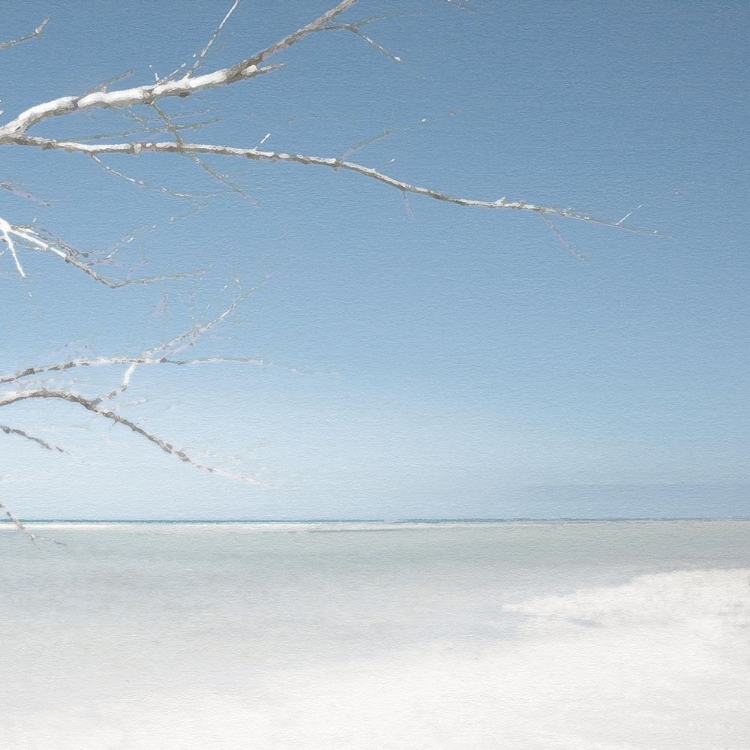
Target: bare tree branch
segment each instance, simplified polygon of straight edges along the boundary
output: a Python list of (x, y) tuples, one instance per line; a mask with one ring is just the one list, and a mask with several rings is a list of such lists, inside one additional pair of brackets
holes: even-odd
[(161, 153), (180, 153), (211, 154), (244, 158), (257, 161), (284, 162), (327, 167), (335, 171), (341, 170), (350, 171), (377, 181), (406, 193), (411, 193), (462, 206), (525, 211), (577, 220), (612, 227), (639, 234), (657, 234), (657, 232), (628, 227), (619, 222), (614, 222), (567, 209), (535, 204), (519, 200), (510, 200), (505, 197), (494, 200), (473, 199), (456, 196), (429, 188), (412, 184), (392, 177), (372, 168), (335, 157), (322, 157), (263, 150), (255, 148), (240, 148), (221, 145), (193, 143), (151, 142), (108, 144), (88, 144), (27, 136), (16, 140), (18, 144), (47, 149), (61, 150), (86, 154), (116, 153), (122, 154)]
[(196, 325), (191, 329), (178, 335), (166, 343), (144, 352), (142, 356), (152, 359), (155, 354), (168, 352), (171, 356), (194, 345), (198, 338), (202, 336), (232, 315), (239, 305), (252, 295), (266, 283), (271, 278), (271, 274), (266, 274), (263, 280), (237, 298), (222, 312), (210, 321)]
[[(267, 486), (255, 477), (226, 470), (220, 467), (205, 464), (143, 426), (123, 416), (113, 409), (102, 408), (102, 403), (122, 394), (129, 387), (131, 378), (137, 366), (162, 364), (181, 365), (191, 365), (230, 362), (263, 365), (270, 365), (266, 361), (255, 358), (213, 356), (192, 359), (176, 358), (175, 354), (194, 345), (198, 338), (203, 336), (229, 317), (243, 301), (256, 291), (267, 280), (268, 276), (263, 281), (238, 297), (219, 314), (207, 322), (198, 324), (163, 344), (145, 351), (136, 357), (114, 357), (80, 358), (50, 365), (35, 366), (0, 378), (0, 386), (39, 375), (67, 372), (76, 368), (127, 365), (119, 386), (100, 396), (91, 398), (64, 388), (57, 387), (35, 386), (23, 390), (6, 392), (0, 395), (0, 408), (23, 401), (35, 399), (55, 399), (77, 404), (91, 412), (114, 423), (123, 425), (156, 445), (163, 451), (203, 471), (263, 486)], [(0, 431), (30, 440), (49, 450), (62, 450), (20, 429), (0, 425)], [(25, 531), (22, 524), (4, 506), (0, 506), (19, 528)]]
[(13, 237), (16, 233), (11, 225), (4, 219), (0, 218), (0, 236), (5, 242), (13, 258), (17, 270), (22, 279), (26, 275), (18, 257), (18, 255)]
[(163, 365), (188, 366), (210, 364), (242, 364), (279, 369), (293, 373), (314, 374), (314, 372), (264, 359), (251, 357), (213, 356), (190, 358), (177, 358), (165, 355), (156, 357), (141, 355), (137, 356), (82, 358), (73, 359), (48, 365), (33, 366), (18, 372), (0, 377), (0, 386), (34, 376), (64, 372), (79, 368), (90, 368), (141, 365), (147, 366), (154, 365)]
[[(91, 135), (80, 136), (78, 140), (85, 141), (96, 141), (128, 138), (148, 133), (159, 134), (163, 134), (171, 130), (163, 125), (158, 125), (148, 126), (144, 118), (142, 127), (135, 130), (127, 130), (114, 133), (99, 133)], [(196, 130), (216, 123), (221, 120), (217, 117), (211, 118), (192, 123), (175, 123), (174, 120), (179, 115), (171, 115), (172, 124), (172, 128), (179, 131), (188, 130)], [(1, 183), (0, 187), (5, 187)]]
[(0, 397), (0, 408), (9, 405), (27, 400), (46, 399), (60, 400), (79, 405), (85, 409), (114, 423), (123, 425), (157, 446), (163, 451), (203, 471), (261, 486), (268, 486), (259, 480), (251, 476), (229, 472), (219, 467), (210, 466), (197, 461), (182, 450), (136, 423), (113, 411), (101, 408), (97, 400), (87, 398), (77, 393), (55, 389), (39, 388), (37, 389), (7, 393)]
[[(581, 260), (587, 260), (586, 256), (578, 252), (568, 240), (566, 240), (562, 233), (553, 221), (546, 214), (541, 214), (541, 217), (554, 234), (556, 238), (560, 243), (573, 256)], [(617, 226), (616, 222), (613, 226)]]
[[(64, 97), (29, 108), (0, 129), (0, 145), (22, 145), (87, 154), (108, 171), (142, 187), (148, 187), (145, 182), (131, 178), (105, 164), (100, 157), (105, 154), (173, 153), (188, 156), (212, 176), (234, 191), (250, 199), (240, 187), (199, 158), (203, 154), (230, 156), (272, 162), (281, 161), (320, 166), (353, 172), (398, 189), (403, 194), (412, 193), (463, 206), (529, 211), (546, 217), (556, 216), (619, 228), (629, 232), (644, 233), (640, 230), (565, 208), (561, 209), (503, 197), (496, 200), (480, 200), (457, 196), (397, 179), (372, 168), (340, 158), (330, 158), (224, 145), (186, 142), (169, 117), (157, 103), (160, 99), (175, 96), (185, 97), (202, 90), (246, 80), (275, 69), (280, 66), (261, 66), (268, 58), (293, 45), (311, 33), (339, 29), (351, 31), (361, 36), (360, 27), (381, 19), (380, 15), (350, 23), (332, 22), (341, 14), (355, 4), (358, 0), (344, 0), (315, 20), (274, 44), (235, 65), (197, 77), (193, 76), (236, 7), (234, 3), (198, 57), (193, 68), (180, 79), (162, 79), (153, 84), (117, 91), (106, 91), (106, 85), (98, 90), (78, 97)], [(126, 109), (139, 104), (153, 106), (165, 124), (166, 129), (175, 136), (176, 142), (136, 142), (105, 144), (90, 144), (79, 141), (32, 137), (26, 131), (43, 120), (93, 108)], [(19, 274), (24, 274), (9, 232), (0, 226), (0, 235), (9, 247)], [(366, 41), (395, 59), (394, 55), (368, 37)], [(76, 264), (74, 256), (66, 255), (67, 261)], [(109, 283), (86, 270), (101, 283)]]
[(60, 541), (39, 536), (31, 532), (25, 525), (7, 506), (0, 502), (0, 512), (8, 517), (11, 523), (33, 543), (40, 541), (48, 542), (60, 546), (67, 546), (66, 544)]
[(0, 188), (4, 189), (13, 194), (24, 199), (41, 205), (47, 207), (48, 207), (52, 204), (48, 201), (40, 198), (25, 190), (20, 189), (18, 186), (7, 180), (0, 182)]
[(225, 309), (211, 320), (196, 325), (165, 343), (142, 352), (136, 356), (85, 358), (78, 358), (49, 365), (33, 366), (6, 376), (0, 376), (0, 385), (4, 385), (40, 375), (67, 371), (78, 368), (89, 368), (128, 365), (120, 386), (112, 391), (92, 401), (96, 403), (110, 399), (126, 390), (136, 367), (140, 365), (170, 364), (178, 366), (227, 362), (270, 366), (270, 362), (258, 358), (217, 356), (187, 359), (174, 357), (181, 351), (193, 346), (198, 339), (213, 329), (233, 314), (240, 304), (257, 291), (270, 277), (270, 273), (259, 283), (238, 297)]
[(264, 367), (279, 368), (289, 372), (300, 373), (306, 372), (299, 368), (274, 362), (263, 358), (221, 356), (210, 356), (185, 359), (165, 355), (157, 357), (140, 355), (136, 356), (80, 358), (52, 364), (30, 367), (18, 372), (0, 377), (0, 385), (16, 382), (23, 379), (40, 375), (64, 372), (78, 368), (90, 368), (141, 365), (164, 365), (187, 366), (207, 364), (246, 364)]
[(111, 391), (94, 400), (98, 405), (104, 401), (110, 400), (126, 391), (129, 386), (131, 378), (139, 363), (137, 362), (132, 362), (128, 368), (124, 372), (120, 385)]

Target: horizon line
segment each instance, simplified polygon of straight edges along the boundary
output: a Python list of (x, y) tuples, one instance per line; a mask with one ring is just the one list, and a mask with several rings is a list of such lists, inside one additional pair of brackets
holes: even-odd
[[(72, 524), (78, 523), (143, 524), (270, 524), (293, 523), (366, 523), (395, 524), (424, 523), (497, 523), (530, 522), (562, 523), (567, 522), (612, 522), (635, 521), (749, 521), (750, 516), (640, 516), (562, 517), (456, 517), (399, 518), (395, 519), (377, 518), (298, 518), (250, 519), (245, 518), (205, 519), (198, 518), (184, 519), (163, 518), (159, 519), (119, 518), (44, 518), (22, 519), (23, 524), (45, 523)], [(10, 519), (0, 519), (0, 525), (14, 525)]]

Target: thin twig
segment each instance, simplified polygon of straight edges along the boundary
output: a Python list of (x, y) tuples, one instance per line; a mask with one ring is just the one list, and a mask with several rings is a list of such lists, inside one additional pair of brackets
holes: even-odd
[(0, 51), (40, 36), (51, 18), (47, 17), (35, 30), (24, 36), (11, 40), (3, 42), (0, 42)]
[[(565, 238), (559, 229), (550, 218), (550, 217), (544, 214), (540, 214), (543, 220), (556, 236), (556, 238), (560, 243), (573, 256), (581, 260), (588, 260), (588, 258), (575, 249), (573, 245)], [(613, 226), (619, 226), (616, 222)]]
[(403, 61), (401, 57), (396, 55), (367, 35), (361, 32), (361, 27), (377, 21), (412, 16), (417, 14), (409, 13), (402, 14), (386, 14), (378, 15), (348, 23), (342, 23), (328, 24), (317, 29), (317, 31), (323, 31), (342, 30), (351, 32), (395, 62), (400, 63)]
[(96, 155), (92, 153), (91, 157), (99, 166), (107, 172), (139, 187), (163, 193), (178, 198), (183, 199), (196, 200), (202, 197), (196, 194), (179, 192), (162, 186), (152, 185), (140, 179), (131, 177), (110, 166), (105, 163)]
[(218, 38), (229, 19), (239, 5), (240, 0), (234, 0), (233, 4), (213, 33), (213, 34), (196, 58), (195, 62), (192, 67), (189, 75), (194, 73), (200, 67), (211, 48)]
[[(191, 152), (186, 152), (186, 155), (196, 164), (212, 177), (253, 204), (257, 208), (259, 207), (257, 201), (250, 196), (239, 186), (228, 178), (206, 163), (196, 154)], [(178, 128), (175, 127), (169, 115), (154, 101), (151, 105), (159, 115), (165, 124), (165, 128), (174, 135), (176, 142), (180, 145), (184, 145), (185, 142)]]
[(244, 364), (283, 370), (291, 373), (317, 375), (322, 373), (255, 357), (209, 356), (186, 359), (165, 355), (156, 357), (152, 356), (138, 355), (131, 357), (126, 356), (116, 357), (79, 358), (48, 365), (34, 366), (12, 374), (0, 377), (0, 384), (7, 384), (38, 375), (67, 371), (78, 368), (92, 368), (130, 365), (141, 365), (145, 366), (160, 365), (191, 366), (209, 364)]
[(66, 452), (63, 448), (50, 444), (45, 441), (22, 430), (4, 425), (0, 424), (0, 430), (6, 434), (19, 436), (34, 442), (44, 448), (51, 451), (56, 451), (64, 453)]
[(7, 506), (0, 502), (0, 511), (5, 514), (17, 529), (27, 535), (33, 543), (38, 538), (27, 529), (18, 517), (13, 514)]

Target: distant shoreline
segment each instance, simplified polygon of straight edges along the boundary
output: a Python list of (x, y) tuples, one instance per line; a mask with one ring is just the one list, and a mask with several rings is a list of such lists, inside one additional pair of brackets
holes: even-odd
[[(381, 519), (274, 519), (268, 520), (246, 519), (94, 519), (22, 519), (25, 525), (125, 526), (129, 525), (194, 526), (323, 526), (350, 525), (380, 527), (438, 526), (471, 526), (525, 524), (545, 525), (568, 524), (637, 523), (710, 522), (750, 521), (749, 516), (735, 516), (733, 517), (632, 517), (586, 518), (467, 518), (423, 519), (419, 518), (391, 520)], [(0, 519), (0, 528), (6, 527), (15, 528), (10, 519)]]

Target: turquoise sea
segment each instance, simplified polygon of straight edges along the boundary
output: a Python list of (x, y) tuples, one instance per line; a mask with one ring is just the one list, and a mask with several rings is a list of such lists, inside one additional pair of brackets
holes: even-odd
[(8, 525), (0, 525), (0, 684), (3, 688), (1, 750), (229, 750), (474, 750), (572, 748), (591, 750), (748, 750), (750, 744), (750, 521), (682, 521), (405, 523), (349, 522), (271, 523), (35, 523), (28, 527), (43, 538), (35, 543)]

